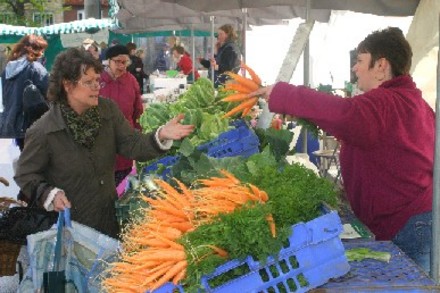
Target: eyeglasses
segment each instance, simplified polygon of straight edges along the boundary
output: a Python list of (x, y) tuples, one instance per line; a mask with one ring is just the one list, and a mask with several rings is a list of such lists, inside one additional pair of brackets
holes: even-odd
[(85, 87), (87, 87), (91, 89), (99, 89), (103, 88), (104, 84), (99, 82), (99, 81), (90, 80), (85, 82), (79, 81), (78, 83)]
[(109, 59), (114, 62), (118, 65), (123, 65), (127, 66), (130, 65), (131, 61), (132, 60), (129, 60), (125, 59), (127, 60), (113, 59)]

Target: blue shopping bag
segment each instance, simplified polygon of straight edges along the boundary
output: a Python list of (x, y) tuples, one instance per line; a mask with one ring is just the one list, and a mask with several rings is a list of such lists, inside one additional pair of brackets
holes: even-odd
[(101, 233), (89, 227), (70, 220), (70, 214), (67, 209), (62, 215), (64, 223), (61, 234), (62, 240), (60, 243), (61, 247), (59, 262), (57, 260), (56, 247), (60, 221), (57, 226), (42, 232), (27, 236), (30, 265), (27, 273), (24, 279), (20, 285), (19, 292), (33, 292), (41, 290), (44, 285), (44, 273), (64, 270), (66, 292), (91, 293), (95, 293), (102, 292), (101, 283), (101, 279), (105, 277), (105, 271), (108, 264), (117, 260), (119, 246), (119, 242), (115, 239)]
[[(64, 215), (71, 212), (67, 209), (64, 213), (64, 211), (59, 212), (59, 215), (57, 227), (54, 262), (54, 266), (52, 270), (47, 272), (43, 272), (43, 288), (45, 293), (65, 293), (66, 282), (65, 271), (61, 266), (62, 251), (63, 245), (63, 233), (65, 225), (71, 227), (70, 217)], [(65, 218), (69, 221), (65, 223)]]

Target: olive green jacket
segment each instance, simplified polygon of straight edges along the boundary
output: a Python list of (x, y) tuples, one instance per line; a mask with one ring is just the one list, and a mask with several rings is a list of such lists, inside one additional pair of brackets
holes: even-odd
[(67, 197), (72, 204), (71, 213), (72, 220), (84, 224), (112, 237), (117, 237), (119, 230), (116, 218), (115, 203), (117, 196), (114, 179), (114, 169), (116, 153), (140, 161), (148, 161), (165, 153), (159, 148), (153, 133), (143, 134), (132, 128), (114, 102), (108, 99), (100, 98), (98, 107), (101, 118), (101, 126), (94, 147), (90, 150), (76, 143), (69, 131), (62, 116), (59, 104), (55, 105), (27, 130), (25, 141), (25, 147), (18, 160), (16, 173), (14, 178), (24, 194), (30, 199), (36, 199), (38, 204), (42, 206), (50, 190), (56, 187), (65, 191)]

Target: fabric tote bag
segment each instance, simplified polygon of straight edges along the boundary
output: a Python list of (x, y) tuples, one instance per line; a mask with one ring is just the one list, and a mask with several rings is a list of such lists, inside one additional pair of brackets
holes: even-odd
[[(64, 217), (64, 225), (60, 225), (60, 219), (57, 226), (49, 230), (27, 236), (30, 265), (24, 280), (20, 283), (19, 292), (34, 292), (39, 289), (41, 292), (44, 287), (44, 275), (48, 276), (50, 272), (64, 272), (64, 274), (52, 274), (61, 280), (61, 276), (65, 276), (65, 292), (92, 293), (104, 292), (100, 286), (102, 278), (105, 278), (105, 272), (107, 268), (107, 264), (116, 261), (118, 256), (119, 242), (115, 239), (101, 233), (89, 227), (70, 220), (70, 212), (67, 208), (64, 213), (60, 213), (60, 217)], [(61, 247), (60, 260), (56, 259), (56, 240), (59, 229), (62, 229), (61, 238), (62, 236)]]

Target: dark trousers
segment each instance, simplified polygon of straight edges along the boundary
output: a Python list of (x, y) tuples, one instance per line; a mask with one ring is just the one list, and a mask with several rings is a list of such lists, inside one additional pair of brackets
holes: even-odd
[(115, 179), (115, 186), (117, 187), (125, 178), (125, 177), (129, 175), (132, 170), (132, 168), (128, 168), (130, 169), (120, 170), (115, 171), (114, 175)]

